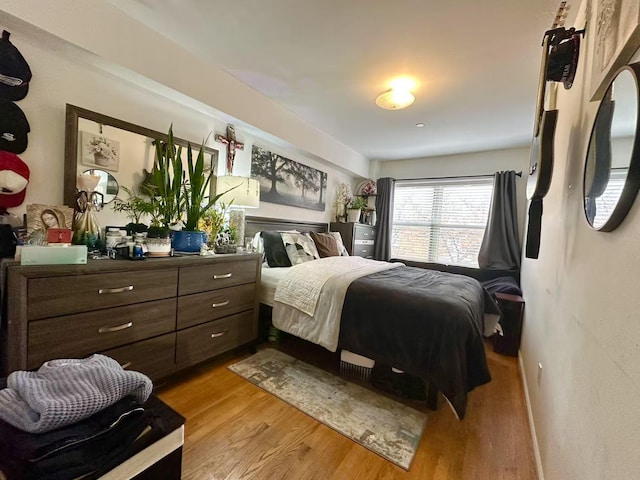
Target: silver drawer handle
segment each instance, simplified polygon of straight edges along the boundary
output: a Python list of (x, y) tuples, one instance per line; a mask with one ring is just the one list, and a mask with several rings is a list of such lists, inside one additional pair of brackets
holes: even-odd
[(122, 330), (129, 328), (133, 326), (133, 322), (129, 322), (124, 324), (112, 327), (102, 327), (98, 329), (99, 334), (100, 333), (105, 333), (114, 332)]
[(211, 334), (211, 338), (216, 338), (221, 337), (228, 333), (228, 330), (224, 330), (224, 331), (216, 333)]
[(128, 286), (116, 288), (111, 288), (99, 289), (98, 293), (101, 294), (112, 294), (125, 292), (130, 291), (132, 291), (134, 288), (133, 284)]
[(122, 368), (125, 369), (129, 368), (132, 364), (134, 362), (130, 361), (129, 362), (125, 362), (127, 363), (121, 365)]
[(226, 273), (228, 274), (223, 274), (219, 275), (215, 274), (213, 275), (213, 279), (226, 279), (231, 277), (232, 275), (232, 273)]
[(212, 303), (212, 307), (215, 308), (225, 306), (229, 304), (231, 302), (228, 300), (225, 301), (220, 303)]

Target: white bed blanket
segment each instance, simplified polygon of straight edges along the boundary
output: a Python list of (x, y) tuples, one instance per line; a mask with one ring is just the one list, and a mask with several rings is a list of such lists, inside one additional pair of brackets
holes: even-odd
[(273, 325), (279, 329), (320, 345), (332, 351), (337, 349), (342, 308), (348, 287), (355, 280), (363, 276), (400, 266), (400, 263), (389, 263), (365, 259), (361, 257), (328, 257), (294, 266), (278, 284), (276, 290), (272, 317)]

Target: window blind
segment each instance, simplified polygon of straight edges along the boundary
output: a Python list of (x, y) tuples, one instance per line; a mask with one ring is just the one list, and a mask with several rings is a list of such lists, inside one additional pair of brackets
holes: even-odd
[(478, 267), (477, 258), (487, 221), (493, 190), (493, 177), (480, 177), (475, 178), (439, 179), (412, 181), (397, 181), (395, 187), (391, 253), (392, 257), (414, 260)]
[(608, 220), (612, 213), (618, 202), (625, 184), (628, 171), (628, 168), (615, 168), (611, 170), (609, 180), (606, 188), (602, 195), (595, 198), (596, 206), (596, 214), (592, 223), (595, 225), (602, 225)]

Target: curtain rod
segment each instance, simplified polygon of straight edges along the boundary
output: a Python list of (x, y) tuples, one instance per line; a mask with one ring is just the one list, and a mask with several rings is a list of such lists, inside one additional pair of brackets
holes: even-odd
[[(397, 181), (426, 180), (455, 179), (474, 178), (493, 177), (493, 174), (488, 174), (484, 175), (474, 175), (458, 176), (436, 177), (409, 178), (395, 179)], [(516, 173), (516, 176), (521, 177), (522, 175), (522, 171)]]

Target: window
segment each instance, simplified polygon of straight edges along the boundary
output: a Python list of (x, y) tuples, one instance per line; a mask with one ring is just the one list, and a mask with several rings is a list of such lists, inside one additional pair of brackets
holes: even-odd
[(486, 226), (493, 190), (493, 177), (480, 177), (475, 178), (440, 179), (407, 181), (400, 181), (395, 184), (391, 256), (397, 258), (478, 267), (477, 259)]
[(598, 196), (594, 198), (595, 206), (593, 209), (595, 215), (591, 223), (599, 227), (603, 226), (607, 221), (613, 212), (619, 200), (627, 178), (628, 168), (612, 168), (610, 174), (609, 180), (605, 190)]

